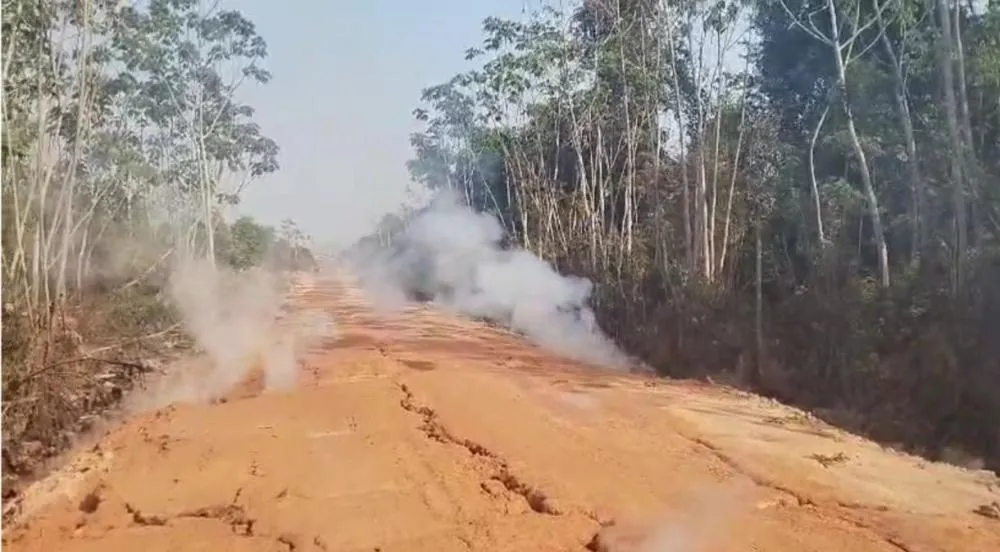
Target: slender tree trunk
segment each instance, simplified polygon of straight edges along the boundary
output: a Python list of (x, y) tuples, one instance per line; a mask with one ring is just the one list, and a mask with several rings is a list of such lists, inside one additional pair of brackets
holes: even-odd
[(78, 97), (77, 116), (72, 157), (68, 168), (67, 180), (65, 186), (65, 217), (59, 259), (57, 286), (57, 293), (61, 300), (67, 295), (66, 283), (72, 239), (74, 232), (74, 201), (76, 193), (77, 172), (90, 119), (89, 106), (90, 97), (88, 80), (90, 55), (90, 26), (91, 6), (89, 0), (82, 0), (80, 7), (82, 14), (82, 20), (80, 28), (80, 48), (78, 64)]
[(670, 60), (670, 66), (673, 83), (674, 114), (677, 125), (680, 155), (682, 160), (680, 164), (682, 192), (682, 204), (684, 239), (684, 251), (687, 270), (696, 271), (693, 245), (693, 238), (691, 209), (692, 205), (690, 195), (691, 186), (686, 159), (685, 136), (681, 98), (681, 89), (677, 65), (677, 60), (671, 23), (669, 20), (666, 24), (666, 31)]
[[(741, 95), (740, 118), (738, 125), (738, 131), (737, 142), (732, 164), (723, 229), (717, 273), (721, 274), (725, 269), (730, 237), (730, 230), (735, 186), (740, 166), (740, 162), (745, 132), (747, 107), (747, 96), (749, 85), (745, 78), (743, 84), (743, 90)], [(744, 70), (748, 76), (748, 65)], [(747, 63), (749, 66), (749, 57)]]
[(89, 239), (89, 226), (83, 230), (76, 263), (76, 291), (79, 295), (83, 293), (86, 262), (85, 263), (89, 248), (88, 237)]
[(979, 195), (980, 166), (977, 157), (973, 138), (970, 111), (968, 99), (963, 40), (962, 35), (962, 12), (960, 0), (955, 0), (952, 19), (953, 27), (953, 38), (957, 86), (957, 95), (959, 114), (959, 123), (962, 139), (965, 184), (968, 192), (974, 199), (970, 207), (971, 228), (974, 234), (969, 238), (974, 246), (980, 233), (979, 227), (978, 206), (975, 200)]
[(910, 181), (911, 195), (911, 211), (910, 218), (912, 236), (911, 249), (911, 259), (916, 259), (923, 249), (925, 241), (923, 233), (924, 183), (917, 152), (915, 137), (903, 68), (905, 50), (898, 57), (889, 37), (881, 6), (876, 2), (876, 16), (880, 34), (879, 39), (883, 49), (890, 62), (894, 83), (895, 109), (903, 135), (907, 156), (906, 164)]
[(912, 230), (914, 234), (913, 256), (915, 257), (923, 248), (924, 242), (923, 222), (922, 220), (924, 207), (924, 183), (916, 146), (915, 134), (904, 82), (900, 69), (896, 65), (896, 91), (895, 95), (898, 118), (902, 129), (907, 153), (907, 163), (911, 186), (912, 208)]
[(815, 147), (822, 128), (829, 111), (829, 104), (827, 104), (823, 111), (812, 135), (809, 151), (810, 182), (811, 186), (811, 193), (814, 205), (815, 219), (819, 242), (821, 247), (825, 247), (827, 243), (827, 239), (825, 235), (823, 223), (821, 199), (819, 193), (815, 167)]
[(757, 383), (762, 372), (765, 357), (763, 327), (763, 304), (762, 281), (762, 259), (761, 218), (759, 212), (755, 217), (754, 226), (755, 246), (755, 339), (756, 367), (751, 376), (753, 383)]
[(949, 0), (930, 0), (936, 1), (941, 33), (938, 42), (938, 57), (943, 80), (942, 84), (945, 100), (945, 110), (952, 150), (951, 161), (951, 173), (953, 182), (954, 228), (954, 260), (953, 292), (957, 293), (962, 288), (964, 280), (964, 262), (967, 245), (967, 227), (964, 177), (967, 175), (964, 160), (964, 149), (959, 127), (957, 102), (955, 92), (954, 60), (955, 56)]
[(846, 78), (846, 69), (841, 40), (836, 7), (834, 0), (827, 0), (828, 12), (831, 20), (832, 46), (837, 73), (840, 97), (845, 114), (847, 127), (855, 157), (858, 163), (873, 229), (873, 235), (876, 247), (881, 287), (886, 288), (890, 285), (890, 276), (888, 250), (879, 205), (867, 159), (857, 131), (849, 97)]

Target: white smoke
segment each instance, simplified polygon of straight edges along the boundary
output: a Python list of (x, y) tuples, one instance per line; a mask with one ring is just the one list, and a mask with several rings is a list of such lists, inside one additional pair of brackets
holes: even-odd
[(183, 258), (174, 265), (169, 282), (169, 296), (180, 317), (185, 332), (192, 337), (205, 359), (192, 369), (172, 372), (153, 384), (145, 395), (136, 399), (136, 409), (155, 408), (176, 402), (199, 402), (221, 397), (259, 371), (265, 390), (288, 390), (296, 385), (299, 372), (297, 355), (305, 342), (334, 333), (332, 320), (323, 313), (306, 311), (283, 315), (282, 308), (286, 301), (286, 283), (278, 273), (258, 268), (238, 272), (222, 266), (216, 266), (203, 259)]
[(461, 314), (494, 320), (522, 333), (537, 344), (564, 356), (605, 366), (616, 367), (624, 365), (626, 357), (599, 328), (588, 302), (592, 291), (592, 283), (584, 278), (561, 275), (547, 262), (522, 249), (502, 248), (503, 228), (494, 216), (477, 212), (462, 204), (449, 194), (440, 194), (425, 208), (417, 212), (387, 250), (376, 246), (360, 246), (353, 251), (351, 261), (358, 272), (364, 288), (377, 305), (392, 307), (417, 292), (437, 304)]

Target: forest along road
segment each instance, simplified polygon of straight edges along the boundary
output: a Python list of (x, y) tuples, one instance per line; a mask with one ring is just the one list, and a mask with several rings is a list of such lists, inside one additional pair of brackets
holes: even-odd
[(249, 380), (216, 404), (182, 404), (132, 417), (27, 491), (19, 518), (4, 528), (4, 549), (12, 551), (413, 551), (777, 551), (1000, 551), (1000, 522), (994, 517), (1000, 483), (990, 474), (932, 463), (891, 452), (772, 402), (723, 388), (602, 372), (556, 358), (502, 332), (420, 308), (391, 315), (374, 314), (352, 287), (330, 281), (300, 285), (293, 298), (294, 310), (327, 312), (336, 317), (337, 335), (313, 344), (301, 355), (299, 384), (290, 391), (261, 392), (261, 386)]

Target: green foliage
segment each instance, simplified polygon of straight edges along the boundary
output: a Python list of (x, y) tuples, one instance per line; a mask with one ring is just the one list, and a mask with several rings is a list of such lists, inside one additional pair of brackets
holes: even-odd
[(106, 55), (121, 69), (108, 73), (102, 96), (109, 117), (126, 116), (137, 129), (156, 129), (136, 137), (137, 145), (153, 159), (172, 161), (162, 178), (188, 192), (196, 191), (206, 162), (217, 163), (220, 169), (257, 176), (277, 170), (277, 144), (261, 134), (259, 126), (252, 121), (254, 109), (235, 100), (234, 91), (244, 83), (266, 84), (272, 77), (261, 65), (267, 54), (266, 42), (256, 33), (255, 25), (236, 11), (218, 10), (203, 15), (203, 6), (196, 0), (151, 0), (146, 10), (127, 6), (118, 15), (121, 24), (114, 28)]
[(248, 216), (238, 218), (229, 228), (230, 240), (227, 262), (234, 267), (240, 270), (263, 264), (276, 241), (274, 228), (261, 225)]
[[(263, 66), (268, 46), (243, 14), (198, 0), (153, 0), (144, 3), (5, 0), (3, 15), (5, 63), (3, 144), (4, 280), (36, 307), (53, 296), (68, 297), (81, 291), (102, 251), (114, 250), (113, 242), (130, 241), (199, 253), (214, 250), (214, 238), (220, 209), (237, 202), (239, 190), (250, 180), (277, 170), (278, 147), (256, 124), (252, 107), (239, 101), (237, 92), (243, 85), (268, 83), (270, 75)], [(254, 259), (253, 249), (240, 252), (242, 263)], [(43, 248), (33, 242), (37, 236), (47, 236)], [(50, 279), (49, 270), (63, 274)]]

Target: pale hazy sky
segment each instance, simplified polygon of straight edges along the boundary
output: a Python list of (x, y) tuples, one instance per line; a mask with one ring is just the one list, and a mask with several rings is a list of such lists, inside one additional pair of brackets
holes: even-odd
[(323, 0), (227, 0), (226, 6), (240, 10), (255, 23), (270, 47), (267, 65), (274, 78), (268, 85), (245, 90), (242, 95), (257, 109), (256, 122), (281, 146), (280, 172), (254, 183), (246, 190), (240, 210), (273, 225), (288, 216), (319, 242), (353, 240), (368, 230), (375, 219), (399, 205), (409, 181), (404, 162), (411, 157), (408, 135), (417, 128), (410, 113), (418, 104), (421, 88), (442, 82), (469, 66), (463, 59), (465, 48), (481, 44), (481, 20), (490, 15), (519, 18), (524, 0), (359, 0), (353, 1)]

